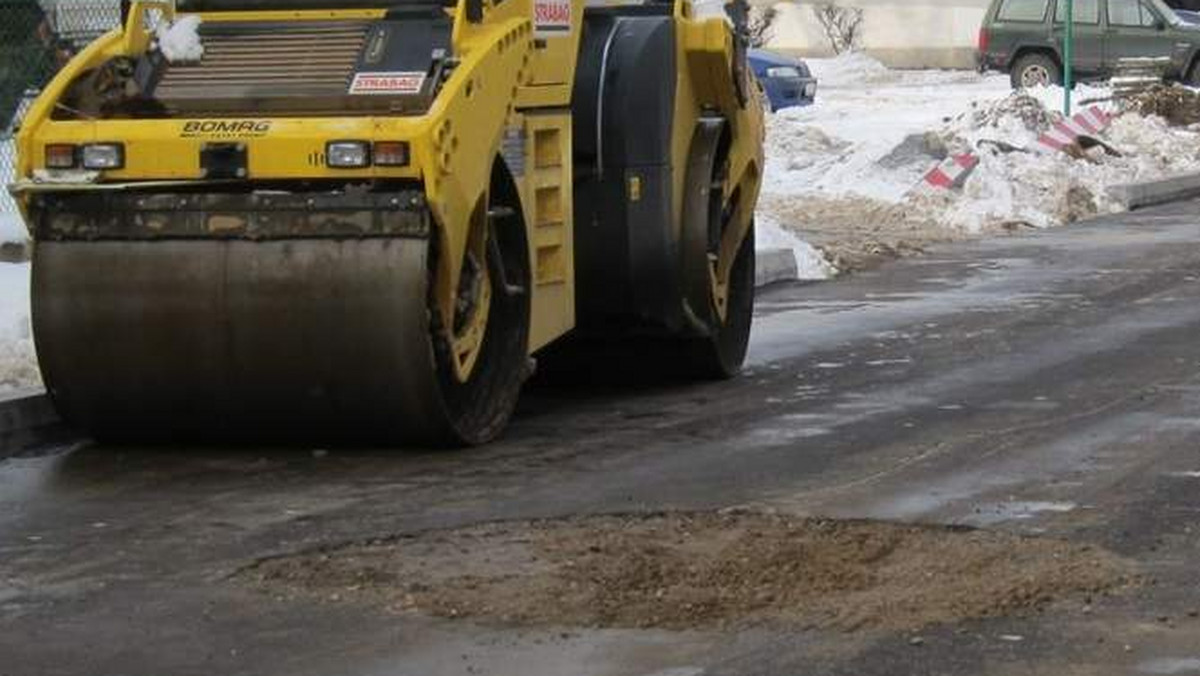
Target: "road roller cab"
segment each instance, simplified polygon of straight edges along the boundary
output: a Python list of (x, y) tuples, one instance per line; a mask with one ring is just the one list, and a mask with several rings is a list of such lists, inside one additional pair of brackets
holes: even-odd
[(694, 19), (687, 1), (587, 8), (578, 0), (463, 0), (451, 5), (423, 0), (142, 0), (123, 5), (123, 26), (85, 49), (47, 88), (28, 113), (18, 139), (20, 180), (13, 186), (35, 237), (33, 322), (44, 382), (65, 418), (102, 439), (480, 443), (502, 430), (539, 352), (573, 333), (612, 343), (634, 335), (679, 342), (682, 366), (699, 376), (728, 377), (743, 361), (753, 299), (753, 211), (762, 171), (762, 113), (745, 68), (743, 42), (724, 18)]

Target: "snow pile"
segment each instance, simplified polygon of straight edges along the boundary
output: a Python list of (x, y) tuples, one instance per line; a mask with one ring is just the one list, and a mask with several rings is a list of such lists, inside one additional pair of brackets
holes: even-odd
[[(15, 180), (16, 155), (15, 144), (11, 137), (4, 139), (5, 133), (0, 129), (0, 213), (8, 213), (16, 210), (16, 204), (6, 187)], [(8, 121), (0, 121), (0, 128), (3, 128)]]
[(820, 82), (822, 86), (834, 88), (867, 83), (881, 83), (898, 79), (897, 71), (893, 71), (877, 60), (861, 52), (847, 52), (833, 58), (825, 59), (811, 59), (807, 61), (811, 72)]
[(205, 51), (199, 33), (201, 21), (200, 17), (196, 15), (187, 15), (169, 24), (160, 25), (156, 35), (160, 51), (169, 62), (176, 63), (196, 62), (202, 59)]
[(0, 245), (9, 243), (16, 244), (22, 244), (26, 242), (28, 238), (28, 233), (23, 221), (18, 214), (0, 212)]
[(980, 76), (975, 71), (953, 70), (894, 70), (874, 58), (862, 52), (847, 52), (832, 58), (806, 59), (811, 72), (819, 81), (822, 89), (848, 89), (861, 88), (866, 85), (883, 86), (900, 86), (943, 85), (949, 83), (972, 83), (980, 81)]
[(869, 57), (850, 53), (834, 59), (809, 61), (810, 68), (821, 78), (815, 106), (782, 110), (768, 119), (766, 187), (767, 193), (835, 196), (851, 194), (892, 202), (900, 200), (929, 167), (908, 166), (901, 170), (879, 171), (875, 163), (890, 153), (910, 135), (939, 129), (949, 117), (969, 110), (979, 100), (1002, 98), (1010, 92), (1008, 78), (955, 71), (891, 71)]
[(0, 264), (0, 394), (22, 388), (40, 386), (40, 380), (30, 326), (29, 300), (30, 268), (29, 263), (19, 264)]
[(724, 20), (732, 26), (732, 22), (727, 11), (723, 0), (695, 0), (693, 3), (693, 17), (697, 19), (702, 19), (719, 18)]
[(804, 170), (834, 161), (836, 162), (848, 159), (847, 152), (853, 147), (850, 142), (831, 136), (818, 127), (804, 125), (795, 127), (792, 133), (777, 134), (773, 140), (777, 146), (773, 149), (785, 160), (787, 170), (792, 171)]
[(981, 162), (959, 193), (942, 191), (917, 191), (915, 199), (927, 199), (939, 223), (974, 233), (999, 225), (1024, 224), (1042, 228), (1059, 225), (1097, 214), (1119, 211), (1121, 207), (1108, 196), (1109, 186), (1200, 170), (1200, 133), (1170, 128), (1162, 119), (1125, 112), (1117, 117), (1110, 128), (1099, 136), (1118, 154), (1112, 154), (1103, 148), (1094, 148), (1079, 157), (1038, 148), (1035, 140), (1059, 116), (1034, 96), (1016, 94), (954, 121), (941, 130), (952, 152), (976, 152)]
[[(811, 60), (810, 67), (823, 81), (816, 105), (782, 111), (768, 119), (766, 175), (758, 217), (784, 226), (827, 251), (838, 248), (838, 232), (857, 231), (866, 244), (940, 241), (1018, 225), (1048, 227), (1119, 209), (1106, 192), (1114, 185), (1200, 170), (1200, 130), (1170, 127), (1163, 119), (1126, 111), (1100, 136), (1118, 155), (1097, 147), (1078, 157), (1039, 148), (1035, 139), (1059, 117), (1064, 90), (1054, 86), (1014, 94), (1005, 75), (954, 71), (892, 71), (863, 55), (851, 54), (828, 60)], [(922, 176), (946, 156), (966, 152), (979, 156), (979, 165), (960, 189), (947, 191), (925, 187)], [(1106, 87), (1078, 86), (1074, 101), (1111, 98)]]

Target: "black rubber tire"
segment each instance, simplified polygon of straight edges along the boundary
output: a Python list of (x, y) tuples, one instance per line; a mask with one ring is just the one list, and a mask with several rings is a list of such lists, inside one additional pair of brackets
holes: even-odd
[(1200, 87), (1200, 59), (1197, 59), (1191, 66), (1187, 72), (1184, 84), (1193, 87)]
[[(457, 382), (444, 340), (434, 339), (434, 353), (445, 419), (442, 434), (431, 440), (436, 446), (459, 447), (483, 444), (495, 439), (505, 428), (516, 406), (520, 392), (531, 371), (527, 352), (530, 327), (530, 301), (531, 275), (525, 231), (515, 184), (501, 162), (497, 161), (493, 174), (491, 207), (513, 209), (514, 215), (493, 224), (491, 235), (499, 241), (503, 271), (489, 263), (488, 272), (493, 289), (489, 318), (482, 348), (471, 375), (465, 383)], [(521, 289), (521, 293), (505, 294), (505, 282)]]
[(1041, 52), (1031, 52), (1023, 55), (1015, 60), (1011, 68), (1010, 75), (1011, 84), (1014, 89), (1022, 89), (1033, 86), (1031, 74), (1029, 80), (1026, 79), (1026, 71), (1039, 70), (1045, 74), (1047, 80), (1046, 84), (1062, 85), (1062, 68), (1052, 56)]
[(753, 225), (739, 249), (730, 280), (730, 299), (725, 321), (721, 325), (711, 327), (709, 335), (704, 337), (684, 337), (664, 335), (627, 335), (603, 336), (563, 341), (541, 352), (538, 359), (538, 384), (552, 387), (586, 385), (592, 392), (598, 387), (656, 386), (671, 383), (694, 382), (698, 380), (728, 380), (740, 373), (747, 353), (755, 300), (755, 239)]
[(686, 349), (687, 370), (697, 378), (716, 380), (730, 379), (740, 373), (747, 353), (754, 309), (756, 265), (754, 224), (752, 224), (738, 251), (730, 277), (728, 306), (724, 322), (713, 325), (709, 337), (689, 339)]

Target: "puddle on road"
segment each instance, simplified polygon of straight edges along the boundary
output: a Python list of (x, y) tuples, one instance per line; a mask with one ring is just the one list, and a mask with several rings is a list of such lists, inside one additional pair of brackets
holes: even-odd
[(1014, 520), (1028, 520), (1045, 513), (1063, 514), (1076, 510), (1079, 506), (1071, 502), (1029, 501), (1008, 501), (981, 506), (975, 509), (975, 513), (964, 522), (977, 526), (988, 526)]
[(1026, 613), (1063, 598), (1104, 593), (1131, 583), (1131, 566), (1111, 554), (1087, 545), (980, 530), (861, 521), (805, 519), (751, 512), (728, 513), (677, 513), (501, 523), (415, 535), (262, 561), (240, 572), (239, 579), (277, 597), (306, 597), (451, 618), (542, 626), (689, 629), (761, 622), (806, 627), (851, 630), (861, 628), (912, 629), (933, 623)]
[(1200, 672), (1200, 658), (1193, 657), (1189, 658), (1160, 658), (1146, 661), (1138, 665), (1138, 671), (1149, 674), (1164, 675), (1194, 674)]

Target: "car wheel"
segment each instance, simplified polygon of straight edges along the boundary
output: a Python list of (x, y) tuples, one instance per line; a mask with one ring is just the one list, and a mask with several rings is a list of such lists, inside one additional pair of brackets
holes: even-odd
[(1189, 86), (1196, 87), (1200, 87), (1200, 60), (1197, 60), (1192, 66), (1189, 71), (1187, 71), (1185, 83)]
[(1014, 89), (1025, 89), (1040, 86), (1059, 85), (1062, 81), (1061, 69), (1055, 60), (1048, 55), (1041, 53), (1031, 53), (1018, 58), (1011, 69), (1011, 81)]

